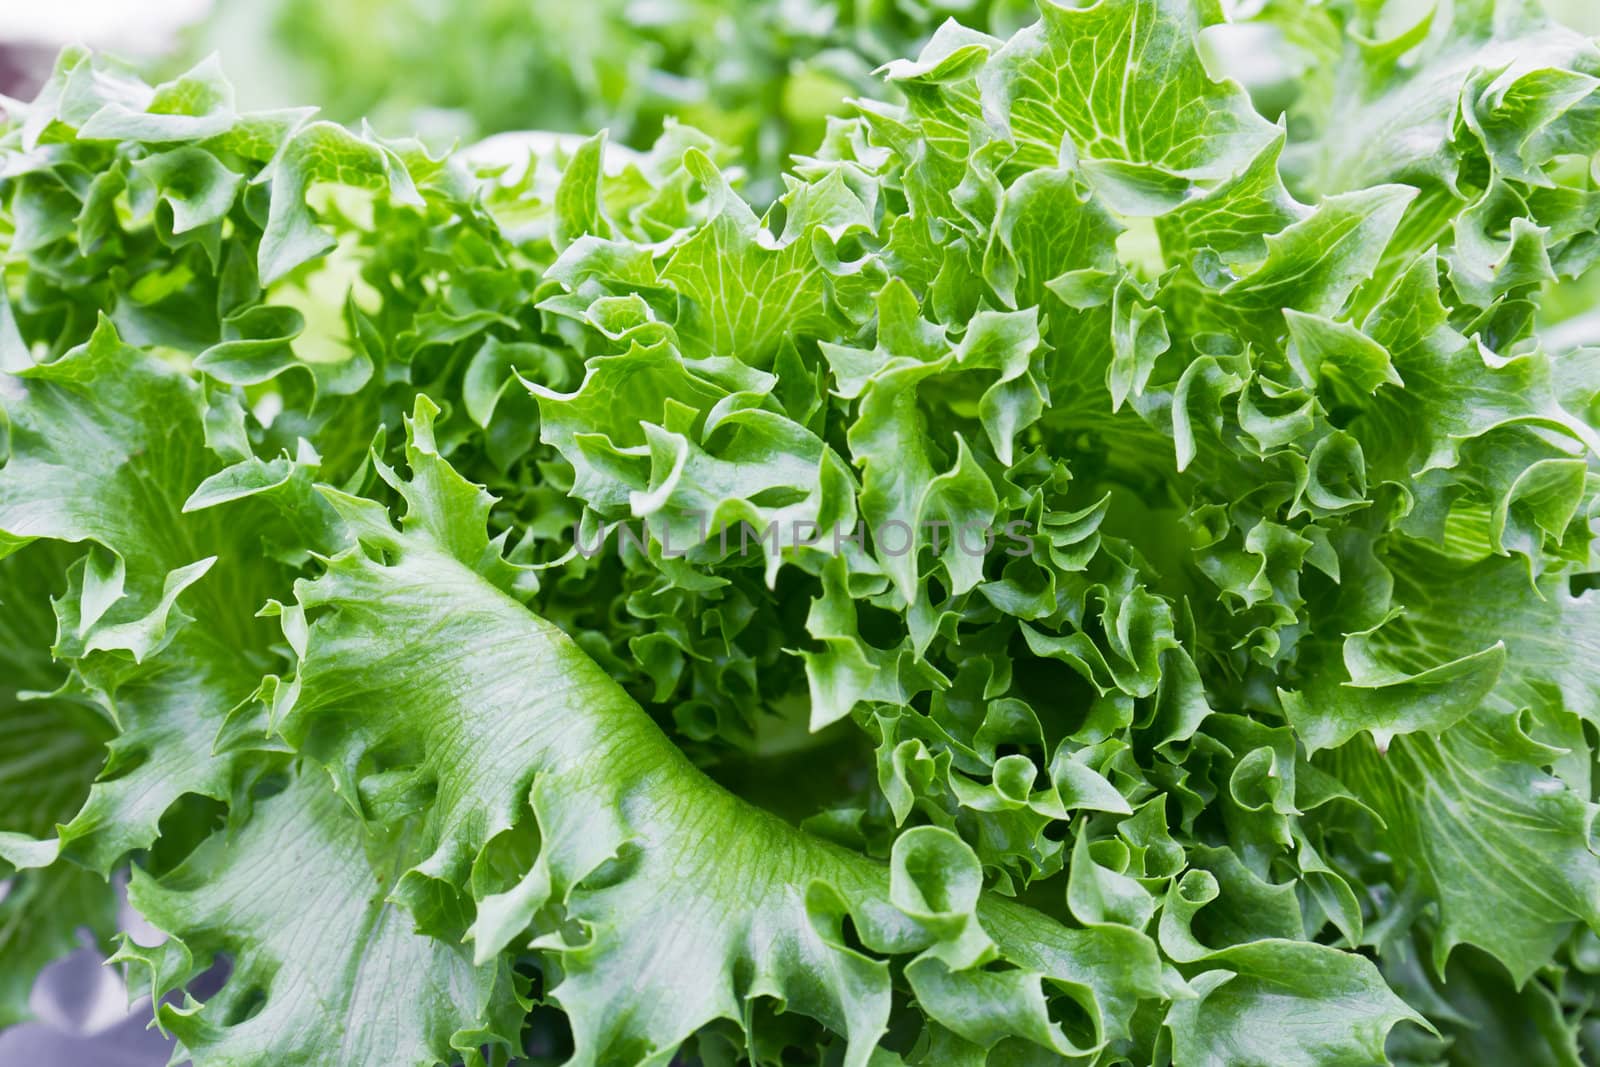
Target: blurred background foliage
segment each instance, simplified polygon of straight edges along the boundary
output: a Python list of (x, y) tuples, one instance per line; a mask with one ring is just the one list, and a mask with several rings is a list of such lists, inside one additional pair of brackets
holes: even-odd
[(185, 31), (180, 48), (160, 73), (173, 73), (204, 53), (219, 51), (247, 106), (319, 105), (326, 116), (348, 123), (365, 118), (381, 133), (415, 133), (431, 143), (468, 142), (497, 132), (534, 129), (588, 134), (607, 127), (614, 141), (644, 149), (654, 142), (669, 116), (698, 128), (737, 152), (757, 199), (769, 199), (779, 191), (777, 177), (791, 154), (812, 152), (821, 142), (828, 116), (845, 112), (849, 98), (884, 91), (872, 73), (880, 64), (915, 52), (946, 18), (1003, 35), (1032, 20), (1033, 0), (476, 0), (222, 0), (210, 17)]

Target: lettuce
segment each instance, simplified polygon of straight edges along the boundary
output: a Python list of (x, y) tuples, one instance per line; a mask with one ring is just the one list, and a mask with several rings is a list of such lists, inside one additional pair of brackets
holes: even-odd
[[(604, 133), (500, 167), (286, 111), (241, 111), (213, 61), (154, 87), (77, 48), (0, 136), (0, 722), (0, 1025), (24, 1018), (31, 975), (88, 929), (158, 1002), (154, 1018), (197, 1064), (1131, 1064), (1576, 1063), (1600, 1054), (1600, 860), (1593, 843), (1600, 612), (1594, 596), (1600, 349), (1588, 343), (1600, 220), (1600, 47), (1513, 0), (1396, 13), (1368, 4), (1260, 4), (1226, 24), (1215, 5), (1176, 0), (1049, 1), (1009, 40), (947, 22), (918, 55), (885, 66), (892, 101), (861, 100), (758, 215), (713, 137), (673, 123), (647, 151), (609, 149)], [(127, 870), (129, 903), (167, 937), (155, 946), (116, 935), (116, 882)], [(225, 957), (227, 982), (202, 1002), (190, 982)], [(1267, 78), (1261, 41), (1296, 75)]]

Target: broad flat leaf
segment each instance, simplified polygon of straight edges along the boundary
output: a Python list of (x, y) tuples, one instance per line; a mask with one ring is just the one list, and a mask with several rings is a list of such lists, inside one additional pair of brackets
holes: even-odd
[(1200, 61), (1195, 35), (1206, 7), (1177, 0), (1130, 0), (1079, 7), (1049, 0), (1041, 5), (1042, 21), (1009, 40), (981, 75), (986, 103), (1005, 121), (1018, 146), (1019, 161), (1036, 168), (1056, 165), (1065, 140), (1079, 158), (1135, 164), (1138, 172), (1189, 180), (1224, 178), (1240, 170), (1272, 134), (1272, 127), (1251, 109), (1248, 98), (1237, 86), (1213, 82)]
[(1589, 832), (1595, 806), (1529, 761), (1531, 743), (1510, 715), (1482, 712), (1437, 739), (1420, 734), (1397, 739), (1383, 755), (1362, 740), (1345, 747), (1329, 764), (1385, 825), (1369, 829), (1366, 839), (1392, 857), (1396, 867), (1439, 903), (1441, 929), (1433, 948), (1434, 965), (1441, 967), (1455, 945), (1471, 942), (1498, 958), (1519, 985), (1528, 979), (1580, 922), (1600, 929), (1600, 860), (1590, 846)]
[(202, 1006), (193, 1002), (162, 1004), (157, 1019), (179, 1038), (197, 1065), (271, 1062), (298, 1065), (329, 1063), (426, 1065), (462, 1057), (476, 1064), (478, 1047), (491, 1041), (514, 1042), (520, 1019), (504, 962), (475, 966), (464, 949), (417, 934), (405, 910), (385, 899), (392, 871), (374, 876), (361, 823), (316, 770), (304, 770), (279, 795), (257, 802), (248, 825), (237, 832), (220, 831), (160, 882), (137, 870), (128, 892), (134, 908), (175, 939), (149, 949), (126, 940), (117, 959), (143, 967), (157, 995), (184, 983), (224, 951), (233, 963), (226, 986)]

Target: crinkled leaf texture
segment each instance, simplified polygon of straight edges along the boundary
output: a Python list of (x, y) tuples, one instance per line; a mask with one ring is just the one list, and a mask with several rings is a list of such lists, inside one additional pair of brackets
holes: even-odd
[[(1600, 861), (1593, 838), (1600, 717), (1599, 439), (1600, 49), (1520, 0), (1455, 2), (1404, 24), (1396, 5), (1280, 0), (1241, 6), (1177, 0), (1042, 0), (1036, 22), (1005, 40), (949, 22), (791, 169), (763, 214), (713, 138), (673, 123), (648, 150), (546, 136), (526, 164), (498, 169), (287, 111), (244, 113), (211, 61), (156, 87), (78, 48), (0, 133), (0, 656), (0, 851), (9, 892), (0, 903), (0, 1020), (20, 1018), (31, 973), (82, 935), (108, 936), (114, 872), (132, 867), (130, 898), (170, 939), (119, 955), (165, 1002), (155, 1015), (199, 1064), (821, 1064), (877, 1067), (1582, 1062), (1600, 1057)], [(223, 991), (200, 1003), (179, 991), (220, 956), (234, 965)]]
[[(299, 583), (289, 617), (302, 651), (291, 705), (282, 713), (285, 737), (331, 770), (339, 791), (384, 835), (406, 836), (416, 861), (393, 890), (427, 929), (456, 941), (463, 917), (476, 915), (467, 934), (479, 961), (493, 961), (508, 944), (539, 949), (547, 960), (551, 996), (572, 1023), (576, 1063), (665, 1063), (690, 1034), (715, 1019), (742, 1020), (749, 999), (768, 996), (848, 1037), (847, 1063), (867, 1064), (889, 1018), (891, 989), (888, 955), (910, 955), (905, 974), (928, 1019), (987, 1046), (991, 1033), (1019, 1032), (1063, 1054), (1090, 1055), (1126, 1031), (1135, 999), (1164, 992), (1154, 942), (1128, 928), (1069, 929), (1017, 904), (981, 896), (977, 861), (960, 841), (940, 830), (898, 841), (892, 870), (799, 831), (731, 795), (693, 768), (628, 695), (557, 628), (531, 614), (477, 568), (493, 558), (482, 524), (489, 500), (447, 466), (434, 451), (432, 404), (421, 400), (410, 431), (410, 480), (395, 482), (407, 505), (400, 533), (363, 501), (329, 492), (361, 538), (317, 580)], [(500, 892), (484, 892), (479, 876), (486, 846), (530, 818), (536, 822), (538, 856), (523, 878)], [(966, 1000), (996, 981), (981, 968), (1005, 961), (1003, 1022)], [(1048, 1013), (1049, 997), (1068, 997), (1090, 1022), (1085, 1033), (1067, 1035)], [(861, 949), (844, 943), (847, 920), (861, 939)], [(406, 798), (429, 797), (420, 812)]]

